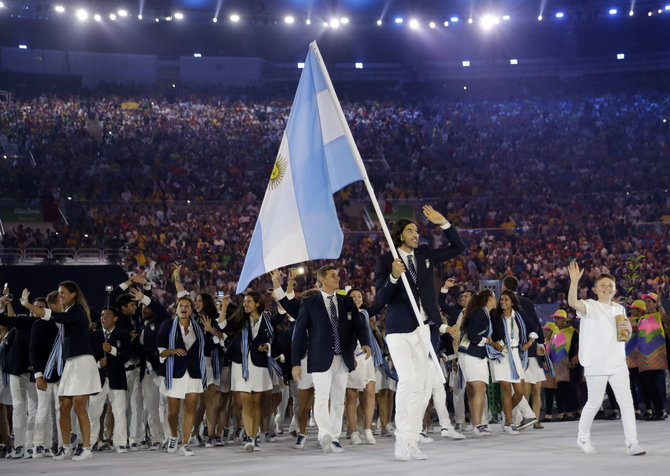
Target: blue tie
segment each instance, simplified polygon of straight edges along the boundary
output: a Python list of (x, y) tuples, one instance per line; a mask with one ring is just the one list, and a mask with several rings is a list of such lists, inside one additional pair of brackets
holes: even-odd
[(408, 266), (408, 270), (410, 277), (412, 281), (415, 286), (418, 282), (417, 271), (413, 261), (412, 253), (407, 256)]
[(337, 310), (333, 298), (335, 296), (327, 296), (330, 301), (329, 307), (330, 309), (330, 319), (331, 325), (333, 329), (334, 347), (334, 355), (341, 355), (341, 348), (339, 332), (339, 326)]

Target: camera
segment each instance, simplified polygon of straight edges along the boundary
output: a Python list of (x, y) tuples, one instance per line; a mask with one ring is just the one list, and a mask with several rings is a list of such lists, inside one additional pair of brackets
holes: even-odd
[(13, 295), (11, 294), (7, 294), (5, 297), (10, 301), (14, 300), (13, 299)]
[(105, 285), (105, 290), (106, 292), (111, 293), (113, 290), (113, 286), (111, 285)]

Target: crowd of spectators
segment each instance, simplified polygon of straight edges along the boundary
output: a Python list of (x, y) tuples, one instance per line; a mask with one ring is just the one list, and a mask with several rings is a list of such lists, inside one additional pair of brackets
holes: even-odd
[[(455, 101), (425, 94), (391, 100), (343, 100), (343, 108), (382, 206), (388, 211), (404, 201), (418, 208), (423, 199), (448, 214), (469, 245), (466, 254), (446, 265), (442, 274), (473, 286), (479, 279), (497, 279), (510, 272), (520, 277), (521, 291), (539, 302), (565, 302), (568, 259), (578, 258), (586, 267), (585, 292), (593, 275), (608, 270), (625, 286), (635, 284), (633, 293), (654, 290), (668, 296), (670, 232), (662, 223), (670, 214), (668, 159), (670, 152), (670, 96), (662, 91), (593, 94), (576, 92), (564, 97)], [(0, 105), (0, 144), (32, 152), (35, 164), (21, 156), (0, 161), (0, 184), (4, 197), (19, 203), (58, 202), (69, 224), (56, 223), (49, 229), (14, 227), (3, 238), (3, 247), (123, 248), (127, 269), (147, 268), (150, 278), (169, 294), (169, 263), (181, 260), (188, 289), (234, 291), (290, 108), (290, 96), (222, 98), (197, 96), (175, 104), (155, 97), (109, 94), (98, 96), (55, 97), (47, 95)], [(369, 289), (377, 256), (384, 246), (380, 231), (366, 229), (361, 219), (367, 200), (363, 185), (354, 184), (336, 195), (346, 239), (342, 255), (343, 282)], [(644, 255), (635, 283), (624, 278), (631, 257)], [(440, 234), (420, 223), (425, 239), (439, 245)], [(311, 285), (310, 264), (300, 286)]]

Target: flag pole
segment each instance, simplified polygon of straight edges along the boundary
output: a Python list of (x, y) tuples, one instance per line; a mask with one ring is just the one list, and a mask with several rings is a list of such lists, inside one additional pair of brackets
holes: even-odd
[[(331, 80), (315, 40), (309, 46), (315, 55), (328, 89), (334, 99), (338, 118), (344, 131), (344, 134), (355, 159), (367, 190), (380, 223), (383, 232), (394, 260), (398, 259), (399, 256), (379, 205), (372, 186), (368, 177), (366, 169), (348, 125), (335, 91)], [(401, 279), (410, 301), (415, 317), (420, 328), (422, 337), (424, 334), (425, 325), (415, 298), (406, 275), (406, 273), (401, 273)], [(429, 338), (428, 339), (422, 338), (423, 345), (427, 348), (429, 354), (442, 383), (446, 383), (443, 372), (436, 354)]]

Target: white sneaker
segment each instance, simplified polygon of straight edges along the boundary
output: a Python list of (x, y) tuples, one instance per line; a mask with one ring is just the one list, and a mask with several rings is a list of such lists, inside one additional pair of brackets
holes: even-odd
[(361, 436), (360, 438), (360, 433), (357, 431), (356, 431), (351, 434), (350, 443), (352, 445), (361, 445), (362, 443)]
[[(419, 443), (424, 444), (430, 443), (434, 442), (433, 438), (429, 437), (423, 432), (419, 434), (418, 441)], [(410, 445), (411, 447), (411, 442)]]
[(79, 447), (75, 453), (72, 458), (73, 461), (80, 461), (93, 458), (92, 457), (92, 452), (90, 448), (80, 447)]
[(68, 445), (67, 447), (63, 446), (60, 446), (57, 452), (53, 455), (53, 459), (56, 460), (63, 460), (67, 457), (68, 458), (72, 456), (72, 451), (73, 453), (72, 447)]
[(128, 453), (128, 448), (125, 446), (121, 445), (116, 448), (116, 453), (119, 454)]
[(486, 432), (483, 425), (480, 425), (472, 429), (472, 436), (475, 437), (481, 437), (488, 436), (491, 434), (487, 432)]
[(177, 438), (175, 437), (169, 437), (168, 439), (167, 452), (168, 453), (172, 454), (177, 453), (178, 450), (177, 445)]
[(593, 454), (597, 453), (597, 451), (595, 447), (594, 447), (589, 439), (583, 440), (579, 438), (577, 440), (577, 444), (579, 448), (581, 448), (584, 453), (589, 454)]
[(322, 451), (325, 453), (329, 453), (333, 452), (331, 443), (333, 442), (332, 436), (328, 434), (325, 434), (322, 439), (320, 443), (321, 443)]
[(160, 442), (153, 442), (150, 448), (151, 451), (155, 451), (160, 450), (162, 445), (161, 444)]
[(453, 428), (452, 429), (442, 428), (441, 431), (441, 437), (449, 438), (455, 440), (461, 440), (466, 438), (465, 436), (457, 431)]
[(627, 445), (627, 453), (632, 456), (645, 455), (646, 451), (639, 446), (638, 443), (632, 443), (631, 445)]
[(504, 426), (503, 427), (503, 432), (507, 433), (511, 435), (517, 435), (520, 433), (515, 425), (506, 425)]
[(333, 441), (330, 446), (333, 453), (343, 453), (344, 451), (341, 445), (340, 445), (339, 441)]
[(194, 452), (192, 451), (188, 445), (183, 445), (179, 450), (179, 455), (184, 456), (193, 456), (194, 454)]
[(294, 448), (299, 449), (304, 449), (306, 440), (306, 435), (300, 434), (298, 434), (296, 442), (294, 445)]
[(365, 440), (366, 444), (371, 445), (372, 445), (376, 444), (376, 440), (371, 429), (365, 429), (364, 433), (365, 435)]
[(409, 454), (412, 459), (419, 460), (426, 460), (427, 456), (419, 449), (417, 442), (409, 442), (408, 444), (408, 448)]
[(400, 461), (408, 461), (411, 459), (409, 451), (409, 447), (407, 441), (404, 439), (396, 439), (394, 448), (395, 454), (395, 458)]

